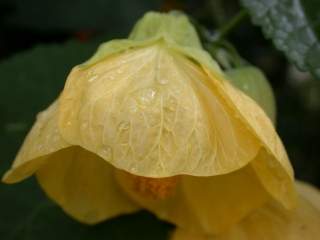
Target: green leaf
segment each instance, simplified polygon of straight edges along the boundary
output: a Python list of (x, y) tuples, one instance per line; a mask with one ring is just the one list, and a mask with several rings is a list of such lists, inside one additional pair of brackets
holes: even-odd
[(133, 0), (129, 1), (125, 0), (119, 0), (115, 1), (111, 0), (48, 0), (29, 0), (26, 2), (18, 0), (5, 0), (6, 4), (13, 10), (6, 13), (5, 21), (8, 23), (20, 26), (34, 29), (47, 31), (50, 30), (69, 31), (92, 30), (102, 30), (115, 33), (128, 33), (133, 23), (147, 11), (160, 8), (161, 0)]
[(153, 215), (144, 211), (134, 214), (122, 216), (109, 220), (97, 225), (89, 226), (81, 224), (69, 218), (59, 209), (55, 206), (48, 204), (41, 206), (26, 227), (23, 240), (29, 240), (39, 239), (54, 240), (58, 239), (77, 240), (99, 240), (103, 239), (122, 240), (164, 240), (168, 238), (168, 234), (171, 229), (169, 225), (156, 219)]
[[(1, 88), (0, 89), (0, 142), (1, 148), (0, 171), (1, 177), (12, 162), (17, 151), (21, 144), (24, 137), (35, 119), (36, 113), (43, 109), (56, 97), (63, 86), (64, 81), (69, 71), (72, 66), (81, 62), (88, 58), (96, 44), (86, 45), (74, 42), (70, 42), (62, 46), (57, 45), (45, 46), (40, 46), (13, 57), (6, 61), (0, 63)], [(33, 178), (22, 183), (12, 186), (10, 186), (0, 183), (0, 197), (1, 201), (0, 210), (1, 214), (0, 221), (0, 233), (1, 239), (21, 239), (18, 235), (22, 233), (29, 216), (32, 215), (34, 209), (40, 204), (46, 200)]]
[[(0, 63), (1, 86), (0, 91), (0, 144), (1, 148), (0, 171), (1, 176), (9, 167), (25, 136), (32, 124), (37, 113), (45, 108), (56, 98), (63, 87), (66, 78), (72, 67), (83, 62), (91, 56), (95, 50), (99, 41), (84, 44), (72, 41), (62, 45), (43, 45), (27, 51)], [(126, 239), (166, 239), (170, 226), (156, 219), (150, 214), (143, 212), (129, 216), (123, 216), (92, 227), (80, 224), (70, 218), (57, 206), (48, 199), (41, 190), (33, 177), (21, 183), (13, 185), (7, 185), (0, 183), (0, 236), (1, 240), (39, 240), (47, 239), (88, 240), (113, 239), (117, 240)]]
[(15, 154), (24, 137), (34, 120), (37, 113), (47, 107), (48, 104), (56, 98), (63, 87), (67, 74), (73, 66), (82, 62), (88, 58), (94, 51), (98, 44), (97, 43), (85, 44), (74, 42), (70, 42), (62, 46), (58, 45), (40, 46), (15, 56), (6, 61), (0, 63), (1, 88), (0, 89), (0, 108), (1, 112), (0, 119), (0, 142), (2, 149), (2, 155), (0, 169), (0, 173), (3, 174), (3, 168), (7, 168), (11, 160), (13, 160)]
[(289, 60), (296, 64), (300, 70), (309, 71), (317, 78), (320, 79), (320, 13), (320, 4), (318, 0), (241, 0), (243, 6), (248, 9), (252, 17), (253, 22), (262, 27), (266, 37), (271, 38), (277, 48), (285, 53)]

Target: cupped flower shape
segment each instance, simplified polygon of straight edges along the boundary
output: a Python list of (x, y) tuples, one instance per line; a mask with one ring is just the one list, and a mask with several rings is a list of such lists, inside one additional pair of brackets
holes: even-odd
[(279, 240), (315, 240), (319, 239), (320, 231), (320, 191), (302, 182), (296, 182), (297, 188), (299, 195), (299, 199), (297, 208), (293, 210), (289, 211), (285, 209), (276, 202), (270, 202), (258, 209), (254, 211), (237, 224), (232, 227), (227, 231), (221, 234), (214, 236), (207, 235), (199, 233), (189, 232), (188, 230), (179, 228), (175, 230), (171, 237), (171, 240), (258, 240), (262, 239)]
[(221, 232), (242, 219), (254, 210), (272, 199), (290, 210), (295, 204), (295, 193), (293, 172), (285, 150), (270, 120), (262, 108), (252, 99), (226, 81), (227, 77), (207, 52), (203, 50), (195, 30), (183, 14), (172, 14), (147, 13), (136, 25), (128, 39), (111, 41), (102, 45), (94, 56), (83, 64), (75, 67), (69, 75), (62, 93), (50, 107), (38, 115), (36, 122), (27, 137), (11, 168), (2, 179), (8, 183), (18, 182), (34, 174), (47, 195), (54, 200), (69, 214), (80, 221), (93, 224), (123, 213), (129, 213), (141, 208), (146, 208), (161, 218), (181, 227), (210, 234)]

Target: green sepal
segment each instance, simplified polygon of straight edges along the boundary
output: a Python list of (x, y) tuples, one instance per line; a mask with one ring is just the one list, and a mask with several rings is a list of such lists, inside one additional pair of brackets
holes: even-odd
[(181, 12), (160, 13), (154, 12), (148, 12), (136, 23), (128, 39), (124, 39), (114, 40), (101, 44), (96, 53), (87, 61), (80, 66), (83, 67), (88, 67), (100, 61), (113, 54), (118, 54), (131, 48), (137, 48), (147, 46), (159, 42), (163, 42), (166, 47), (174, 50), (192, 59), (200, 65), (204, 66), (211, 71), (222, 76), (223, 74), (215, 60), (213, 60), (209, 53), (202, 48), (199, 38), (195, 29), (188, 19), (186, 15)]

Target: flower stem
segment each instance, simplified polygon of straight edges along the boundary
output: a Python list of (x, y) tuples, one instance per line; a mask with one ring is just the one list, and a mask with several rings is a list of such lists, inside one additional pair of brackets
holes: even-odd
[(219, 40), (225, 37), (226, 36), (236, 27), (248, 16), (248, 12), (244, 9), (239, 12), (229, 21), (220, 28), (217, 32), (215, 38), (217, 40)]

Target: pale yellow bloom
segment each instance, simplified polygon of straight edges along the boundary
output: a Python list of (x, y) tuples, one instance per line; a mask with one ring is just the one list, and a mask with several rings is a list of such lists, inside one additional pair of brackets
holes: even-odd
[(187, 229), (210, 234), (218, 233), (227, 229), (267, 202), (273, 200), (290, 210), (295, 204), (295, 195), (293, 171), (284, 148), (270, 120), (262, 109), (249, 97), (232, 86), (213, 59), (202, 48), (195, 31), (184, 15), (148, 13), (135, 27), (128, 40), (115, 40), (102, 45), (96, 54), (87, 62), (74, 68), (69, 75), (63, 92), (53, 104), (38, 116), (35, 124), (26, 139), (12, 167), (2, 179), (8, 183), (18, 182), (34, 174), (45, 192), (69, 214), (80, 221), (92, 224), (120, 214), (133, 212), (140, 208), (149, 209), (160, 218)]
[(256, 210), (239, 223), (234, 226), (226, 232), (215, 236), (207, 236), (184, 230), (185, 229), (176, 229), (171, 238), (173, 240), (265, 240), (315, 240), (319, 239), (320, 233), (320, 194), (319, 190), (303, 183), (297, 183), (297, 186), (299, 194), (299, 202), (296, 209), (289, 211), (285, 209), (275, 202), (272, 202), (267, 204), (261, 208)]

